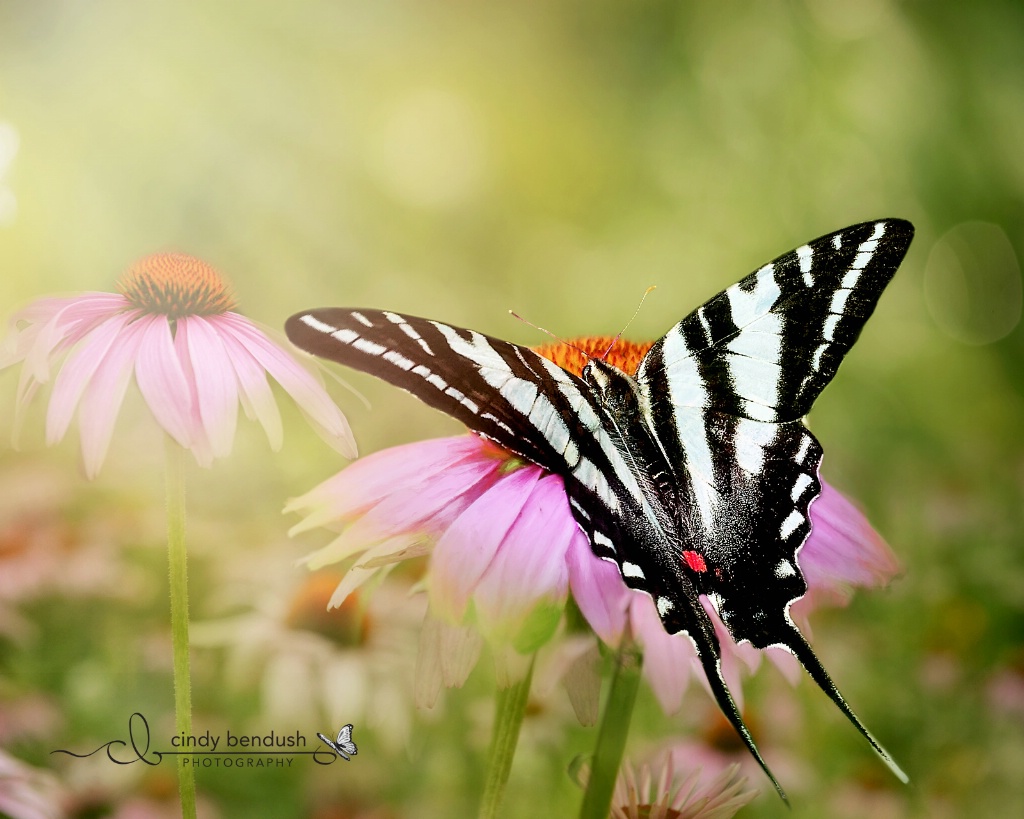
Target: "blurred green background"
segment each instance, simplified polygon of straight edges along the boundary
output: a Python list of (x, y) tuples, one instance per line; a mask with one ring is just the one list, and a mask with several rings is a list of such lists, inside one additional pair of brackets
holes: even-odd
[[(163, 249), (200, 255), (232, 279), (244, 314), (277, 329), (292, 312), (311, 306), (367, 304), (435, 317), (533, 345), (547, 338), (506, 315), (509, 308), (562, 336), (617, 332), (649, 284), (658, 285), (629, 329), (635, 339), (655, 338), (704, 299), (780, 253), (830, 230), (884, 215), (911, 219), (919, 231), (904, 265), (811, 421), (826, 450), (825, 476), (859, 502), (906, 567), (896, 583), (815, 618), (814, 645), (858, 712), (912, 776), (909, 789), (895, 781), (809, 682), (793, 688), (768, 668), (748, 685), (754, 731), (793, 799), (795, 817), (1024, 816), (1024, 342), (1019, 261), (1024, 250), (1024, 5), (1014, 1), (571, 2), (170, 2), (0, 0), (0, 303), (4, 315), (42, 293), (106, 290), (137, 256)], [(424, 817), (472, 814), (479, 786), (493, 683), (485, 664), (429, 714), (408, 705), (416, 627), (396, 618), (384, 660), (369, 654), (352, 624), (317, 614), (326, 597), (293, 562), (325, 541), (315, 533), (289, 542), (280, 506), (344, 465), (286, 406), (286, 447), (276, 456), (247, 422), (231, 459), (189, 473), (193, 620), (218, 624), (195, 650), (196, 728), (237, 731), (357, 721), (358, 766), (273, 773), (199, 772), (202, 809), (209, 816)], [(17, 374), (0, 377), (0, 745), (16, 757), (57, 772), (70, 816), (116, 815), (131, 806), (174, 813), (172, 770), (123, 770), (49, 757), (53, 747), (87, 748), (123, 734), (129, 712), (143, 710), (167, 735), (171, 709), (159, 437), (138, 402), (127, 404), (104, 471), (92, 484), (81, 479), (75, 438), (44, 448), (41, 401), (17, 452), (8, 445)], [(580, 796), (565, 770), (574, 755), (591, 752), (595, 731), (576, 726), (557, 691), (530, 711), (510, 787), (505, 816), (573, 815)], [(458, 428), (397, 391), (345, 373), (373, 409), (339, 386), (335, 392), (365, 452)], [(662, 718), (648, 690), (642, 693), (629, 753), (638, 757), (669, 738), (719, 738), (707, 696), (694, 685), (679, 717)], [(762, 795), (742, 816), (790, 816), (755, 773)], [(394, 619), (385, 601), (369, 626)], [(365, 676), (368, 662), (392, 684)]]

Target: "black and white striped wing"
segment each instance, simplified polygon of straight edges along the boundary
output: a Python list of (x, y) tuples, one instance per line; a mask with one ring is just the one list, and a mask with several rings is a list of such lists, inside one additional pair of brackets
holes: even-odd
[(590, 388), (579, 378), (527, 348), (444, 323), (385, 311), (326, 308), (297, 314), (286, 322), (286, 334), (299, 348), (389, 381), (510, 451), (564, 478), (577, 518), (599, 556), (628, 560), (631, 538), (621, 533), (623, 516), (645, 515), (646, 499), (626, 453), (609, 436)]
[(787, 604), (807, 590), (794, 558), (810, 529), (808, 508), (820, 491), (817, 474), (822, 449), (800, 421), (853, 344), (907, 250), (913, 234), (911, 224), (896, 219), (856, 225), (818, 239), (771, 262), (695, 310), (653, 346), (638, 370), (637, 380), (650, 408), (650, 421), (683, 490), (691, 540), (698, 552), (690, 561), (709, 570), (693, 574), (698, 589), (712, 597), (734, 636), (760, 647), (787, 642)]
[(801, 419), (838, 369), (903, 258), (913, 236), (913, 225), (903, 220), (882, 220), (856, 225), (818, 239), (776, 259), (709, 300), (671, 329), (651, 350), (636, 376), (652, 388), (671, 389), (673, 405), (720, 412), (757, 421), (776, 423)]
[(736, 640), (747, 640), (759, 648), (777, 644), (793, 651), (821, 687), (865, 735), (898, 776), (905, 777), (852, 712), (788, 615), (789, 604), (807, 591), (796, 557), (810, 530), (809, 507), (820, 492), (818, 472), (822, 448), (801, 421), (850, 348), (909, 247), (914, 230), (907, 221), (885, 220), (857, 225), (816, 240), (768, 264), (695, 310), (653, 346), (638, 370), (637, 380), (650, 412), (650, 422), (674, 472), (684, 511), (681, 565), (698, 592), (708, 596)]

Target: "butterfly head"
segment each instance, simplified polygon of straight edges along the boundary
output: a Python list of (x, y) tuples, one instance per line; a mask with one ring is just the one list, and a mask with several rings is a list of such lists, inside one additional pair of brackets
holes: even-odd
[(582, 371), (582, 378), (603, 404), (610, 409), (627, 410), (636, 408), (638, 389), (635, 379), (614, 365), (600, 359), (590, 359)]

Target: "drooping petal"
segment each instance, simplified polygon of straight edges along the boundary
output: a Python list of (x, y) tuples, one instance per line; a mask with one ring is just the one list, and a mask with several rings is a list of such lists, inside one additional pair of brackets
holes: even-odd
[(607, 645), (618, 646), (627, 622), (627, 614), (631, 593), (622, 580), (617, 564), (599, 558), (593, 553), (589, 541), (582, 531), (577, 530), (567, 548), (566, 557), (571, 591), (578, 607), (595, 632)]
[(810, 507), (811, 533), (798, 555), (798, 561), (813, 595), (827, 594), (840, 603), (849, 598), (850, 586), (868, 586), (885, 584), (898, 573), (900, 564), (888, 546), (871, 526), (861, 512), (837, 490), (822, 480), (822, 492)]
[[(562, 480), (558, 476), (546, 475), (534, 484), (530, 495), (480, 580), (474, 593), (475, 606), (482, 628), (495, 640), (512, 642), (521, 653), (531, 653), (548, 639), (556, 626), (567, 594), (568, 576), (565, 554), (574, 533), (579, 531), (570, 511)], [(544, 618), (545, 610), (551, 615)]]
[(137, 354), (142, 338), (142, 329), (135, 324), (128, 324), (123, 328), (117, 340), (102, 360), (81, 399), (79, 413), (79, 427), (84, 466), (87, 477), (92, 478), (96, 476), (107, 452), (115, 424), (135, 363)]
[(189, 448), (194, 437), (191, 409), (195, 401), (191, 388), (175, 349), (168, 320), (163, 316), (147, 315), (135, 322), (140, 328), (142, 335), (135, 366), (136, 381), (147, 404), (160, 426), (183, 447)]
[(274, 344), (249, 320), (238, 314), (229, 312), (218, 318), (228, 327), (251, 354), (296, 402), (308, 419), (325, 434), (325, 439), (347, 458), (354, 459), (358, 455), (353, 435), (347, 420), (315, 377), (286, 352)]
[[(329, 601), (328, 608), (336, 608), (341, 606), (352, 592), (356, 590), (381, 569), (380, 565), (366, 566), (360, 564), (352, 567), (348, 570)], [(363, 562), (369, 562), (387, 555), (403, 553), (417, 540), (415, 535), (405, 534), (380, 543), (367, 550), (363, 556)], [(311, 566), (311, 569), (321, 568), (318, 566)]]
[(591, 641), (590, 647), (583, 653), (577, 656), (567, 670), (564, 680), (566, 690), (577, 719), (581, 725), (589, 727), (597, 724), (599, 712), (601, 684), (600, 663), (600, 653), (596, 644)]
[(471, 627), (451, 624), (436, 617), (428, 611), (423, 623), (416, 663), (416, 679), (415, 698), (417, 707), (433, 708), (442, 686), (459, 687), (464, 683), (479, 658), (483, 642), (478, 632)]
[[(338, 521), (348, 521), (361, 515), (390, 497), (415, 498), (422, 487), (438, 482), (469, 487), (497, 471), (501, 463), (493, 458), (479, 458), (481, 442), (473, 436), (465, 435), (425, 441), (389, 448), (360, 459), (300, 497), (288, 502), (285, 512), (305, 512), (307, 517), (290, 530), (291, 535)], [(469, 467), (467, 471), (452, 478), (449, 473), (463, 466)]]
[(239, 388), (239, 394), (248, 417), (258, 420), (265, 432), (272, 450), (276, 451), (281, 448), (283, 441), (283, 428), (280, 413), (266, 377), (266, 372), (242, 343), (238, 340), (233, 332), (222, 332), (221, 335), (228, 355), (235, 372)]
[(238, 390), (234, 371), (220, 335), (212, 326), (214, 319), (197, 316), (189, 316), (177, 320), (177, 333), (185, 338), (185, 344), (192, 367), (200, 416), (215, 457), (226, 457), (231, 451), (237, 422)]
[(68, 357), (55, 380), (47, 414), (46, 431), (48, 444), (53, 444), (62, 439), (67, 430), (76, 408), (86, 387), (119, 337), (126, 323), (126, 316), (119, 314), (110, 317), (90, 332), (79, 347)]
[[(665, 631), (653, 601), (649, 596), (635, 593), (630, 608), (630, 618), (634, 636), (644, 649), (643, 672), (663, 709), (668, 714), (676, 713), (681, 706), (690, 675), (686, 670), (691, 669), (693, 662), (698, 662), (694, 648), (688, 637), (682, 634), (670, 635)], [(698, 672), (698, 678), (704, 676)]]
[(178, 322), (173, 340), (175, 353), (187, 382), (190, 404), (188, 410), (188, 423), (191, 434), (190, 449), (199, 464), (204, 467), (212, 464), (214, 456), (207, 432), (204, 426), (198, 403), (198, 390), (192, 361), (188, 350), (187, 331), (182, 323)]
[(436, 613), (452, 622), (458, 622), (462, 619), (472, 593), (493, 559), (510, 529), (522, 511), (542, 473), (538, 467), (525, 467), (506, 476), (497, 484), (478, 498), (458, 517), (437, 542), (432, 558), (432, 581), (430, 589), (431, 607)]

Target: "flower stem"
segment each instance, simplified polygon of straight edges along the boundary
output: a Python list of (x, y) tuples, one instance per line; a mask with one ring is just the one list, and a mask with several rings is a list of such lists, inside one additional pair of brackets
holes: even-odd
[[(168, 553), (169, 561), (176, 731), (178, 735), (191, 736), (192, 732), (188, 616), (187, 557), (185, 535), (184, 450), (168, 436), (165, 443), (166, 496), (168, 523)], [(196, 819), (196, 806), (194, 773), (191, 766), (185, 766), (185, 757), (178, 756), (179, 792), (183, 819)]]
[(528, 669), (523, 679), (504, 689), (498, 691), (496, 701), (496, 713), (489, 755), (488, 767), (478, 819), (495, 819), (510, 772), (531, 684), (534, 662), (532, 657)]
[(609, 693), (602, 718), (586, 790), (580, 812), (580, 819), (606, 819), (609, 813), (615, 783), (628, 735), (632, 713), (641, 678), (642, 654), (638, 646), (626, 636), (616, 655), (616, 663)]

